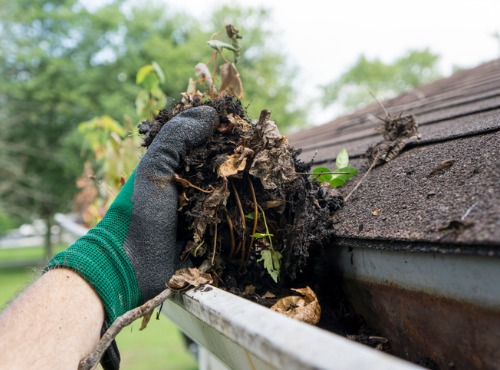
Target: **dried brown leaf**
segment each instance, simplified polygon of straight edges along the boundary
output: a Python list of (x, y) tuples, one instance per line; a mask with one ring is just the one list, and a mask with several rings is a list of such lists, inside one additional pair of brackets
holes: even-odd
[(184, 268), (176, 271), (176, 272), (167, 284), (167, 287), (173, 290), (181, 290), (191, 286), (196, 287), (206, 284), (211, 284), (213, 281), (211, 276), (207, 273), (202, 272), (196, 268)]
[(369, 148), (365, 155), (374, 166), (390, 161), (397, 157), (401, 151), (411, 139), (415, 138), (420, 139), (421, 137), (415, 115), (408, 114), (408, 115), (393, 116), (389, 115), (381, 120), (385, 123), (375, 130), (383, 135), (383, 141), (379, 142), (373, 147)]
[(267, 299), (277, 298), (276, 297), (276, 295), (269, 291), (267, 291), (263, 296), (262, 294), (262, 298)]
[(226, 161), (221, 164), (217, 170), (218, 176), (226, 178), (236, 176), (246, 168), (247, 158), (253, 156), (254, 152), (250, 149), (246, 147), (242, 146), (238, 146), (232, 155), (228, 155)]
[(220, 66), (221, 82), (220, 91), (233, 95), (240, 99), (244, 98), (243, 88), (239, 73), (233, 63), (226, 63)]
[(297, 178), (294, 161), (289, 150), (286, 146), (281, 146), (268, 150), (266, 149), (259, 152), (255, 157), (250, 168), (249, 172), (251, 175), (260, 179), (265, 189), (270, 190), (276, 189), (293, 181)]
[(206, 86), (211, 98), (214, 98), (216, 91), (214, 85), (213, 79), (211, 75), (210, 71), (207, 65), (203, 63), (198, 63), (195, 67), (195, 74), (197, 77), (201, 77), (203, 81), (205, 81)]
[(227, 200), (230, 194), (228, 187), (228, 182), (223, 178), (224, 180), (222, 184), (219, 188), (214, 189), (214, 191), (206, 197), (204, 201), (199, 208), (195, 208), (194, 212), (198, 213), (202, 216), (195, 218), (191, 226), (193, 233), (193, 240), (195, 244), (199, 244), (202, 240), (208, 224), (213, 224), (217, 222), (217, 211), (226, 207)]
[(247, 162), (245, 157), (240, 161), (240, 154), (234, 154), (227, 156), (226, 161), (221, 164), (217, 170), (218, 177), (230, 177), (236, 175), (240, 172), (244, 170)]
[(239, 116), (237, 115), (235, 116), (231, 113), (227, 115), (227, 119), (235, 126), (239, 127), (243, 132), (246, 132), (252, 128), (251, 124), (246, 121)]
[(254, 285), (247, 285), (245, 288), (244, 293), (242, 294), (248, 295), (255, 294), (255, 289), (256, 289)]
[(147, 326), (153, 313), (153, 309), (151, 312), (144, 314), (144, 316), (142, 318), (141, 325), (139, 329), (140, 330), (144, 330)]
[(278, 312), (300, 321), (315, 325), (319, 322), (321, 314), (321, 309), (315, 293), (308, 287), (304, 287), (306, 288), (292, 289), (303, 296), (290, 296), (280, 299), (276, 304), (271, 307), (271, 310)]
[(450, 160), (446, 160), (442, 162), (431, 171), (426, 177), (429, 178), (436, 174), (437, 173), (442, 171), (452, 166), (455, 162), (455, 160), (451, 159)]
[(257, 127), (264, 149), (258, 152), (255, 157), (249, 171), (251, 175), (260, 179), (263, 185), (266, 190), (273, 190), (281, 187), (295, 180), (297, 176), (295, 169), (295, 162), (286, 139), (280, 134), (276, 124), (270, 119), (270, 112), (263, 109)]

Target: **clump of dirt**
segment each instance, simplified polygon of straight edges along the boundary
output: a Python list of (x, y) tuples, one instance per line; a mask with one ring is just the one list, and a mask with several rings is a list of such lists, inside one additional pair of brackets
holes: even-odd
[(293, 288), (310, 286), (316, 293), (321, 310), (321, 317), (318, 326), (387, 352), (390, 347), (365, 324), (362, 318), (354, 313), (337, 283), (323, 280), (325, 276), (332, 276), (323, 272), (324, 248), (333, 245), (334, 231), (332, 214), (343, 206), (344, 200), (334, 188), (324, 186), (310, 176), (312, 163), (304, 163), (297, 158), (301, 151), (290, 146), (286, 138), (280, 134), (268, 110), (263, 110), (257, 122), (252, 122), (239, 100), (229, 95), (211, 101), (188, 96), (169, 110), (162, 110), (154, 120), (141, 123), (139, 130), (144, 136), (144, 146), (149, 146), (162, 126), (183, 110), (202, 105), (212, 106), (218, 112), (220, 123), (213, 136), (203, 145), (192, 150), (184, 158), (176, 174), (179, 190), (178, 238), (183, 238), (185, 248), (182, 258), (193, 260), (195, 267), (210, 262), (212, 266), (211, 272), (214, 285), (267, 307), (275, 305), (282, 297), (296, 295)]
[(310, 177), (311, 163), (304, 163), (297, 158), (301, 151), (289, 146), (286, 138), (280, 134), (268, 110), (263, 110), (257, 123), (252, 123), (240, 101), (232, 96), (226, 96), (213, 100), (203, 100), (196, 98), (182, 101), (169, 110), (162, 110), (154, 120), (140, 124), (140, 133), (145, 134), (144, 145), (148, 146), (164, 124), (180, 112), (193, 106), (206, 105), (215, 108), (219, 114), (220, 124), (212, 138), (186, 155), (176, 173), (180, 189), (178, 228), (178, 235), (185, 238), (185, 249), (182, 258), (191, 258), (196, 264), (208, 258), (213, 264), (214, 282), (220, 287), (243, 296), (250, 286), (254, 286), (257, 297), (268, 291), (278, 292), (288, 287), (292, 287), (295, 280), (307, 273), (311, 256), (318, 254), (322, 247), (331, 243), (333, 236), (332, 214), (343, 205), (343, 200), (335, 189), (324, 187)]
[(416, 117), (411, 114), (395, 116), (391, 116), (386, 112), (386, 118), (380, 118), (383, 122), (383, 124), (377, 128), (377, 132), (383, 135), (383, 140), (367, 150), (365, 155), (368, 159), (369, 163), (375, 166), (391, 161), (395, 158), (412, 138), (416, 138), (420, 139), (421, 135), (418, 128)]

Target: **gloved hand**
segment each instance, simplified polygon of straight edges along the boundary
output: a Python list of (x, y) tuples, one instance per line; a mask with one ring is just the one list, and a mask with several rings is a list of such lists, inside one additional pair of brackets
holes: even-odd
[(102, 300), (107, 316), (106, 321), (109, 326), (117, 317), (150, 299), (165, 289), (165, 285), (178, 267), (181, 250), (176, 245), (177, 209), (178, 197), (173, 175), (182, 158), (190, 148), (197, 146), (207, 140), (218, 124), (218, 114), (213, 108), (202, 106), (187, 110), (179, 114), (162, 127), (132, 175), (124, 186), (100, 223), (66, 250), (56, 255), (48, 264), (45, 270), (60, 267), (66, 267), (74, 270), (90, 283)]

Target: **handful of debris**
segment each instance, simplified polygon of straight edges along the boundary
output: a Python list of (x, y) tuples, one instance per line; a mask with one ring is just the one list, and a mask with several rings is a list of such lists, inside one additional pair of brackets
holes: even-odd
[(204, 101), (197, 99), (181, 101), (170, 110), (162, 110), (154, 120), (141, 124), (139, 132), (145, 135), (144, 145), (148, 146), (162, 126), (178, 113), (193, 106), (207, 105), (216, 109), (219, 114), (220, 125), (210, 140), (200, 147), (194, 149), (185, 157), (176, 175), (179, 186), (179, 210), (178, 235), (184, 237), (185, 247), (182, 258), (190, 258), (197, 264), (208, 257), (211, 261), (215, 284), (236, 293), (242, 293), (250, 283), (260, 290), (275, 289), (293, 281), (306, 267), (310, 256), (330, 241), (333, 235), (331, 215), (342, 206), (343, 200), (334, 188), (324, 187), (310, 176), (311, 163), (307, 165), (296, 158), (301, 152), (291, 147), (270, 118), (271, 112), (263, 110), (257, 123), (252, 123), (238, 99), (228, 94), (217, 99)]

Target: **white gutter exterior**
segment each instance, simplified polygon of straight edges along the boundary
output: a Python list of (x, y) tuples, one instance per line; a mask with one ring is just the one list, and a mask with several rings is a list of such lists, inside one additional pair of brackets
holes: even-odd
[[(163, 312), (187, 335), (201, 346), (199, 361), (200, 370), (321, 370), (417, 370), (422, 368), (411, 363), (310, 325), (292, 319), (252, 302), (211, 286), (178, 294), (173, 299), (165, 302)], [(58, 213), (55, 218), (56, 222), (76, 239), (85, 234), (88, 230), (78, 225), (69, 217)]]
[(203, 289), (190, 291), (178, 295), (172, 300), (166, 302), (163, 311), (183, 332), (214, 355), (230, 369), (245, 370), (321, 370), (357, 370), (361, 369), (384, 370), (415, 370), (421, 368), (413, 364), (313, 326), (292, 319), (272, 311), (264, 307), (214, 287), (207, 287)]

